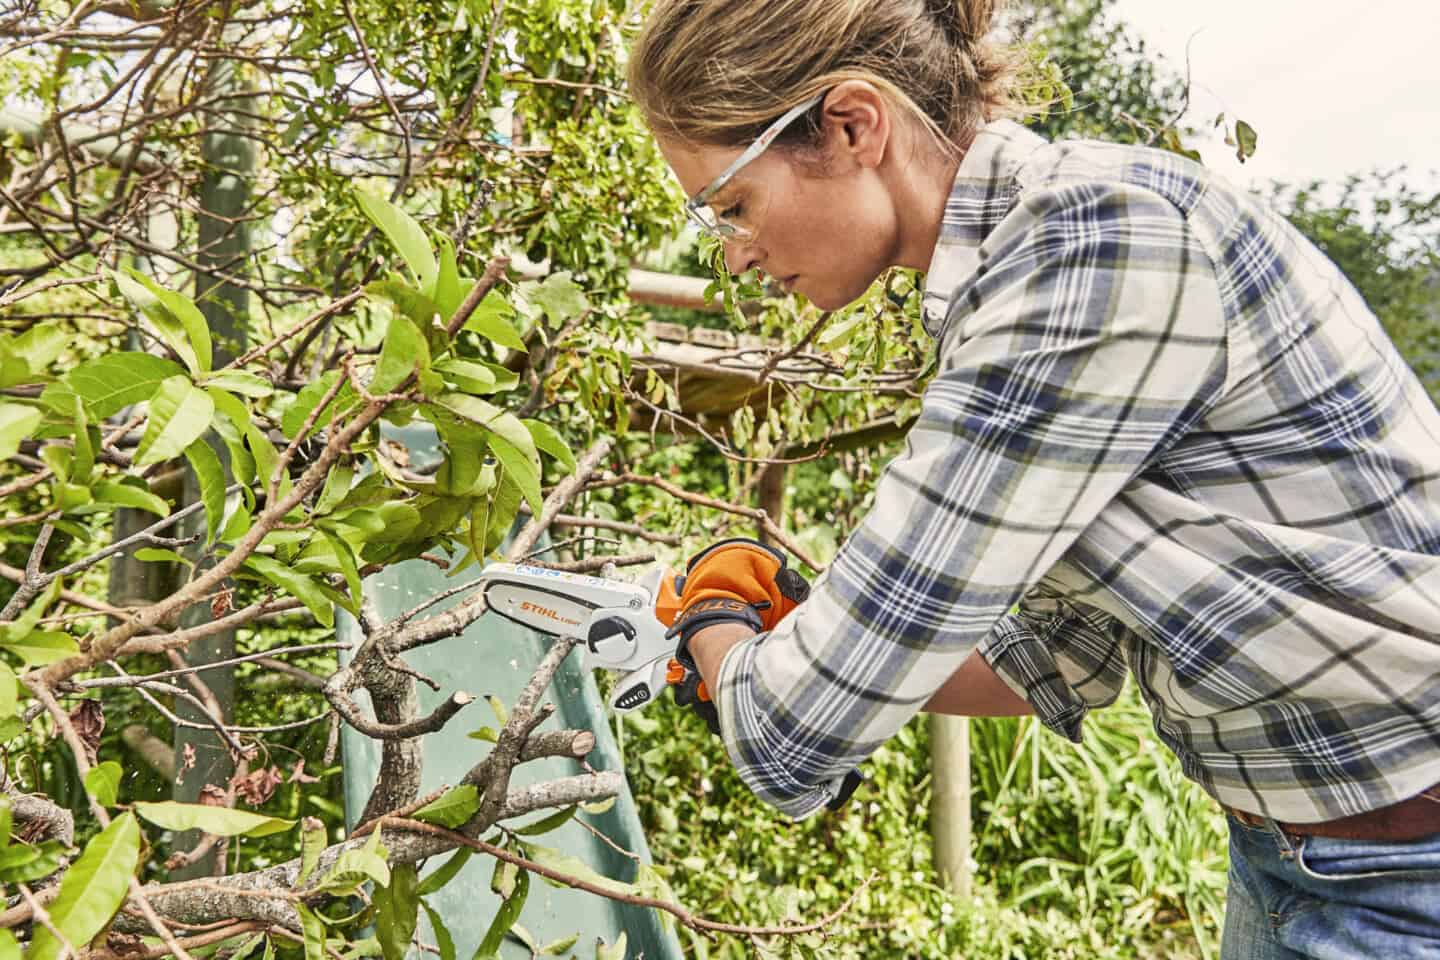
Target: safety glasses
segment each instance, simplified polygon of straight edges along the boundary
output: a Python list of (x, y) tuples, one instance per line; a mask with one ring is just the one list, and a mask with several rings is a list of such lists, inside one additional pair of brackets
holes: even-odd
[(823, 100), (825, 93), (820, 93), (791, 109), (762, 132), (719, 176), (685, 203), (687, 216), (701, 231), (723, 241), (743, 242), (753, 240), (758, 225), (768, 204), (768, 192), (761, 185), (752, 185), (735, 197), (728, 197), (716, 206), (710, 202), (735, 176), (740, 170), (760, 156), (789, 125)]

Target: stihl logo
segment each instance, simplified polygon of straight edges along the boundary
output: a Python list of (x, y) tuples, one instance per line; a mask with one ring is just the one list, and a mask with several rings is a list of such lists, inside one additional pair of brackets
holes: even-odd
[(523, 600), (520, 606), (522, 612), (527, 612), (537, 614), (551, 620), (570, 626), (579, 626), (579, 621), (565, 617), (556, 610)]

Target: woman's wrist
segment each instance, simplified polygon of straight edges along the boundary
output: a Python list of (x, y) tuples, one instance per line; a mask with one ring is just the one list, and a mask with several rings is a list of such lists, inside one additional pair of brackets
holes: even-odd
[(713, 699), (719, 679), (720, 669), (725, 656), (733, 646), (755, 635), (755, 631), (743, 624), (736, 622), (722, 622), (701, 629), (689, 638), (687, 648)]

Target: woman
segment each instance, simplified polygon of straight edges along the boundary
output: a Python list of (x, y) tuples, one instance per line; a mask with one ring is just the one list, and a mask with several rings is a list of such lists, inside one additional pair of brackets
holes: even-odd
[(1012, 121), (1013, 62), (988, 42), (991, 0), (659, 0), (632, 51), (631, 87), (702, 228), (722, 237), (730, 270), (759, 269), (826, 310), (847, 305), (891, 265), (925, 270), (924, 319), (941, 361), (903, 455), (887, 468), (869, 514), (793, 614), (768, 587), (776, 569), (743, 544), (709, 550), (684, 585), (680, 659), (699, 666), (732, 761), (757, 795), (799, 817), (830, 800), (840, 778), (922, 709), (974, 714), (1033, 710), (1048, 727), (1077, 741), (1086, 711), (1114, 700), (1127, 673), (1134, 674), (1164, 742), (1231, 817), (1232, 868), (1224, 957), (1440, 957), (1440, 415), (1338, 269), (1265, 205), (1183, 158), (1151, 150), (1094, 143), (1049, 144)]

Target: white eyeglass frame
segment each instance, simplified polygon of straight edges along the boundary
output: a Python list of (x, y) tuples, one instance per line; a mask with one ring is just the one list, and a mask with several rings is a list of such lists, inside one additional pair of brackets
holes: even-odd
[(698, 211), (745, 166), (759, 157), (788, 126), (823, 100), (827, 93), (821, 92), (789, 110), (766, 129), (721, 173), (709, 184), (687, 201), (685, 206), (687, 217), (703, 232), (722, 240), (735, 239), (747, 235), (749, 231), (721, 219), (717, 216), (714, 225), (705, 219)]

